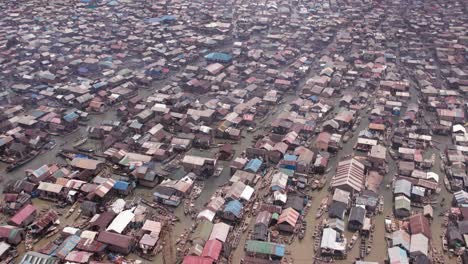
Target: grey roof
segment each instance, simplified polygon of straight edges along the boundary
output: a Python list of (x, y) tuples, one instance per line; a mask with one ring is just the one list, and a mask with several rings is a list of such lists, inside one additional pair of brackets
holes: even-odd
[(20, 264), (25, 264), (29, 263), (38, 264), (52, 264), (56, 262), (57, 262), (57, 258), (53, 257), (47, 255), (32, 251), (28, 251), (30, 252), (25, 253), (23, 257), (20, 262)]
[(419, 234), (411, 235), (410, 255), (414, 256), (419, 255), (427, 255), (429, 250), (429, 240), (426, 236), (421, 233)]
[(352, 221), (358, 222), (363, 225), (366, 212), (365, 208), (364, 208), (360, 206), (356, 206), (352, 208), (351, 209), (349, 219), (350, 223)]
[(409, 197), (411, 196), (411, 192), (412, 184), (408, 180), (402, 179), (398, 179), (400, 180), (395, 181), (394, 190), (394, 194), (403, 194)]
[(405, 231), (400, 229), (392, 233), (392, 246), (399, 246), (404, 249), (408, 251), (409, 251), (410, 247), (410, 243), (411, 239), (409, 234)]
[(329, 213), (329, 217), (334, 218), (338, 218), (343, 219), (347, 206), (347, 205), (341, 202), (333, 201), (329, 208), (328, 215)]

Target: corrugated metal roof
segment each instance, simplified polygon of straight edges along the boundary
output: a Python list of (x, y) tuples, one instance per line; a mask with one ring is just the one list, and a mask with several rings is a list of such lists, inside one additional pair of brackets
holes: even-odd
[(227, 237), (229, 233), (231, 226), (222, 222), (220, 222), (213, 225), (213, 228), (210, 235), (209, 240), (216, 239), (222, 242), (226, 242)]
[(132, 210), (126, 210), (117, 215), (117, 216), (112, 222), (106, 230), (109, 231), (113, 231), (119, 234), (123, 232), (130, 222), (131, 222), (135, 215)]
[(237, 217), (239, 218), (241, 215), (242, 209), (243, 207), (241, 203), (237, 200), (233, 200), (231, 201), (230, 201), (225, 205), (224, 212), (229, 212), (233, 214)]
[(214, 240), (211, 239), (207, 241), (202, 252), (202, 257), (208, 257), (214, 260), (218, 260), (219, 257), (222, 249), (222, 244), (219, 240), (213, 239)]
[(246, 240), (246, 251), (249, 252), (258, 254), (271, 255), (279, 257), (283, 257), (285, 253), (285, 245), (281, 244), (259, 241), (252, 240), (248, 240), (247, 242)]
[(299, 217), (299, 213), (292, 208), (290, 206), (289, 208), (285, 209), (281, 214), (278, 221), (278, 224), (281, 224), (286, 223), (294, 227), (295, 227), (296, 224)]
[(64, 186), (57, 184), (46, 182), (40, 182), (39, 187), (38, 185), (38, 190), (44, 191), (47, 192), (56, 193), (60, 193)]

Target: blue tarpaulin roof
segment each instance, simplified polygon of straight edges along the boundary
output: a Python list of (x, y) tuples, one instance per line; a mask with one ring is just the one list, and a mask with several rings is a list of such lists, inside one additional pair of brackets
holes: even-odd
[(56, 252), (56, 255), (61, 258), (64, 258), (76, 247), (80, 240), (80, 237), (76, 235), (72, 235), (68, 237), (67, 237), (64, 242), (60, 245)]
[(284, 156), (284, 160), (289, 161), (295, 161), (297, 160), (297, 156), (295, 155), (287, 154)]
[(63, 117), (64, 120), (68, 122), (71, 122), (75, 120), (79, 117), (77, 113), (76, 115), (76, 112), (72, 112), (68, 114)]
[(262, 164), (262, 160), (258, 159), (253, 159), (249, 161), (245, 167), (245, 170), (249, 170), (255, 173), (259, 170)]
[(115, 189), (124, 191), (128, 189), (129, 185), (129, 183), (128, 182), (120, 181), (116, 181), (113, 187)]
[(214, 53), (210, 53), (205, 56), (205, 59), (210, 60), (225, 62), (228, 62), (232, 60), (232, 56), (230, 54), (217, 52), (212, 52)]
[(175, 21), (176, 19), (176, 17), (171, 15), (165, 15), (165, 16), (149, 18), (145, 19), (145, 22), (149, 23), (166, 22)]
[(225, 205), (224, 212), (229, 212), (233, 214), (237, 217), (239, 217), (241, 216), (241, 212), (243, 207), (241, 203), (237, 200), (233, 200), (231, 201), (230, 201)]
[(119, 3), (118, 2), (113, 0), (114, 1), (110, 1), (106, 4), (109, 6), (117, 6)]

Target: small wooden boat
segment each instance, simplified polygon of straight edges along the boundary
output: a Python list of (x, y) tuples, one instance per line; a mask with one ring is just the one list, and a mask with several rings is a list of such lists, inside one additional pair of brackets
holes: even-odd
[(65, 218), (67, 218), (71, 216), (75, 210), (78, 205), (78, 202), (75, 202), (68, 211), (66, 215), (65, 214)]
[(223, 167), (217, 167), (215, 170), (214, 175), (215, 177), (219, 177), (221, 174), (223, 170)]
[(84, 144), (88, 141), (88, 137), (85, 137), (81, 139), (76, 142), (72, 145), (75, 149), (76, 148)]
[(22, 159), (13, 163), (8, 165), (6, 168), (6, 172), (11, 172), (16, 169), (24, 165), (34, 159), (39, 153), (38, 151), (32, 151), (29, 155)]
[(359, 237), (359, 233), (357, 232), (355, 232), (352, 237), (348, 245), (348, 251), (351, 251)]

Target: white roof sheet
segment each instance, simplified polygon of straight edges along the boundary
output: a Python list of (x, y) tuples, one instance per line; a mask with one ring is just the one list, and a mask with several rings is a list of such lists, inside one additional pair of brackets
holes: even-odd
[(209, 240), (217, 239), (222, 242), (226, 242), (227, 237), (229, 233), (231, 226), (222, 222), (221, 222), (213, 225), (213, 227)]
[(121, 234), (132, 220), (134, 217), (133, 209), (129, 210), (127, 210), (120, 213), (112, 222), (106, 230), (107, 231), (113, 231), (117, 233)]

